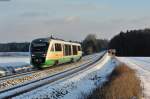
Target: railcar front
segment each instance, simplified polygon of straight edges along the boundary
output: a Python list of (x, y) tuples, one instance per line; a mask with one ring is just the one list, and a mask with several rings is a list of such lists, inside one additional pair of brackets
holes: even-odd
[(37, 40), (33, 40), (31, 43), (30, 48), (31, 59), (30, 60), (31, 64), (37, 67), (41, 67), (45, 62), (46, 60), (46, 56), (49, 45), (49, 40), (45, 39), (35, 39)]

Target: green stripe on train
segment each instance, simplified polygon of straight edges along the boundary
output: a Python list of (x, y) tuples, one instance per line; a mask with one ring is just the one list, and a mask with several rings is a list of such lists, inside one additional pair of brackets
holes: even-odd
[(57, 60), (59, 64), (60, 63), (65, 63), (70, 62), (72, 58), (76, 61), (82, 56), (67, 56), (59, 59), (52, 59), (54, 60), (50, 59), (46, 60), (46, 61), (41, 67), (45, 68), (43, 67), (49, 67), (54, 65)]

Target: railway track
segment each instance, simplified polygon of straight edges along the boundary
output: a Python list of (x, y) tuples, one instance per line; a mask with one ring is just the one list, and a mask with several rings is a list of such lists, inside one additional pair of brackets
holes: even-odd
[(26, 72), (21, 73), (17, 73), (15, 74), (2, 77), (0, 77), (0, 81), (1, 81), (12, 78), (24, 75), (28, 75), (36, 72), (40, 70), (36, 69), (34, 69), (34, 70)]
[(103, 55), (102, 54), (100, 58), (97, 54), (96, 58), (94, 55), (94, 57), (86, 58), (90, 60), (86, 62), (81, 64), (80, 65), (70, 69), (66, 70), (62, 72), (56, 73), (52, 75), (48, 75), (39, 79), (30, 81), (26, 83), (19, 84), (15, 86), (9, 88), (3, 89), (5, 90), (0, 90), (0, 98), (11, 98), (16, 96), (27, 92), (42, 86), (48, 84), (57, 80), (63, 78), (68, 75), (70, 75), (74, 73), (84, 69), (93, 64), (100, 59), (104, 54), (103, 52)]
[[(39, 70), (36, 68), (32, 70), (27, 72), (19, 73), (15, 73), (15, 74), (2, 77), (0, 77), (0, 81), (2, 81), (12, 78), (20, 76), (23, 76), (31, 74), (37, 72), (41, 71), (43, 70)], [(89, 60), (93, 58), (93, 56), (91, 55), (87, 55), (89, 56), (85, 56), (78, 62)], [(68, 65), (75, 65), (77, 63), (71, 63)], [(56, 66), (54, 67), (50, 67), (50, 69), (53, 68), (57, 67)], [(63, 64), (65, 65), (61, 65), (61, 66), (67, 65), (69, 64)], [(59, 66), (60, 66), (60, 65), (59, 65)]]
[[(63, 65), (57, 66), (50, 68), (42, 70), (35, 71), (31, 73), (32, 72), (28, 73), (19, 75), (20, 76), (15, 75), (8, 77), (2, 79), (4, 80), (0, 80), (0, 90), (3, 89), (5, 89), (9, 86), (14, 86), (20, 83), (23, 83), (30, 80), (35, 80), (35, 79), (43, 77), (45, 75), (49, 75), (55, 73), (53, 72), (58, 73), (61, 71), (64, 71), (66, 67), (67, 68), (73, 68), (74, 65), (75, 67), (81, 64), (86, 62), (87, 60), (85, 62), (84, 57), (81, 61), (74, 63)], [(93, 58), (91, 57), (85, 59), (89, 59), (89, 60)]]

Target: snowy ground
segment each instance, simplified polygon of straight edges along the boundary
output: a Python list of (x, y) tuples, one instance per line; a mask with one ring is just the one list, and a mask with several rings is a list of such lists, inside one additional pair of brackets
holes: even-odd
[(30, 58), (28, 57), (17, 57), (13, 56), (15, 57), (0, 57), (0, 67), (6, 67), (13, 66), (11, 67), (16, 66), (21, 66), (27, 64), (31, 63), (30, 62)]
[(0, 57), (3, 56), (29, 56), (29, 52), (0, 52)]
[(138, 77), (141, 79), (143, 89), (144, 99), (150, 99), (150, 57), (118, 57), (118, 58), (120, 61), (125, 63), (133, 69), (135, 69), (137, 72)]
[(20, 66), (25, 65), (30, 63), (29, 52), (0, 52), (0, 67), (6, 67), (13, 66), (11, 67), (16, 66)]
[(69, 77), (65, 78), (62, 79), (58, 81), (42, 87), (38, 88), (37, 89), (30, 92), (29, 92), (17, 97), (14, 98), (17, 99), (26, 99), (30, 98), (37, 99), (45, 98), (54, 99), (80, 99), (82, 97), (83, 93), (85, 94), (89, 94), (91, 91), (97, 87), (97, 85), (101, 85), (103, 83), (107, 80), (107, 77), (112, 71), (116, 65), (117, 64), (116, 61), (112, 60), (110, 56), (106, 55), (103, 61), (101, 62), (99, 62), (93, 66), (90, 67), (83, 71), (81, 71)]

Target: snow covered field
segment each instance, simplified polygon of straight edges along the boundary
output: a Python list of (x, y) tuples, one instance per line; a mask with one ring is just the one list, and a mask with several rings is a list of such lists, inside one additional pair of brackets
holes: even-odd
[(0, 52), (0, 57), (3, 56), (29, 56), (29, 52)]
[(0, 57), (0, 63), (11, 63), (20, 62), (24, 62), (29, 63), (30, 61), (29, 62), (30, 58), (28, 57)]
[(120, 61), (125, 63), (133, 69), (135, 69), (137, 71), (137, 75), (141, 80), (143, 89), (144, 99), (150, 99), (150, 57), (118, 57), (118, 58)]
[(103, 83), (107, 80), (107, 76), (111, 73), (115, 66), (116, 66), (117, 62), (113, 61), (110, 56), (106, 55), (105, 59), (101, 62), (97, 63), (96, 65), (91, 67), (92, 68), (87, 68), (87, 69), (78, 73), (74, 74), (75, 75), (67, 78), (67, 79), (65, 78), (58, 81), (42, 87), (38, 88), (37, 89), (30, 92), (29, 92), (17, 97), (14, 98), (17, 99), (26, 99), (31, 98), (35, 99), (40, 98), (60, 99), (77, 99), (81, 98), (83, 93), (85, 94), (89, 94), (91, 91), (97, 87), (97, 85), (101, 85)]
[(15, 66), (20, 66), (25, 65), (30, 63), (29, 53), (27, 52), (0, 52), (0, 67), (4, 67)]
[(30, 63), (30, 58), (28, 57), (22, 57), (18, 56), (20, 57), (0, 57), (0, 67), (4, 67), (7, 66), (5, 67), (14, 66), (20, 66), (25, 65)]

